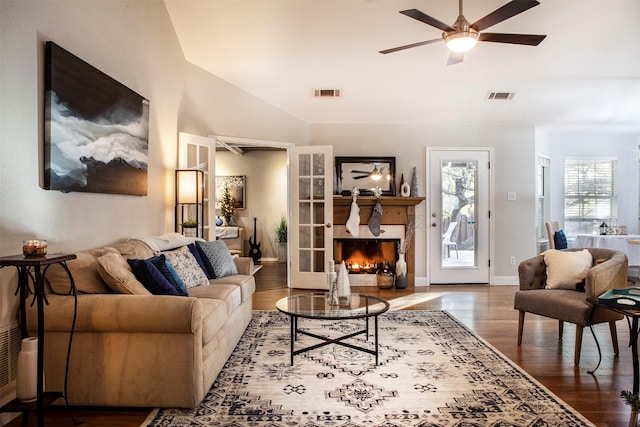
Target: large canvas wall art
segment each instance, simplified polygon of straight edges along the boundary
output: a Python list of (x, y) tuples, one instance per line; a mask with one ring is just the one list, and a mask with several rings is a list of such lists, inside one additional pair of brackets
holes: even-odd
[(45, 49), (44, 188), (49, 190), (136, 195), (147, 195), (149, 101), (143, 97), (64, 49), (52, 42), (47, 42)]

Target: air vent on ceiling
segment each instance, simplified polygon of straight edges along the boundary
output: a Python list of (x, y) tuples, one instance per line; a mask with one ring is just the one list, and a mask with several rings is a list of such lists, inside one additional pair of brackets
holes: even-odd
[(314, 97), (331, 98), (337, 98), (341, 96), (341, 91), (338, 89), (314, 89), (313, 94), (314, 92)]
[(492, 91), (488, 93), (487, 98), (489, 100), (510, 100), (514, 98), (515, 92), (498, 92)]

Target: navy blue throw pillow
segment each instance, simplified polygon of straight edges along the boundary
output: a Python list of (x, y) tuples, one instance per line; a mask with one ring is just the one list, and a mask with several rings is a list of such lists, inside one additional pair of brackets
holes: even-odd
[(208, 279), (215, 279), (216, 277), (212, 271), (208, 269), (207, 265), (203, 259), (201, 253), (195, 243), (192, 243), (187, 246), (189, 250), (192, 254), (201, 268), (204, 272)]
[(559, 230), (554, 233), (554, 240), (555, 248), (558, 249), (566, 249), (568, 246), (567, 239), (565, 234), (563, 230)]
[(180, 296), (189, 296), (184, 283), (168, 261), (165, 255), (162, 254), (148, 259), (159, 271), (176, 290)]
[(171, 295), (178, 296), (178, 292), (175, 288), (149, 260), (129, 259), (127, 261), (131, 267), (133, 272), (136, 277), (152, 294), (159, 295)]

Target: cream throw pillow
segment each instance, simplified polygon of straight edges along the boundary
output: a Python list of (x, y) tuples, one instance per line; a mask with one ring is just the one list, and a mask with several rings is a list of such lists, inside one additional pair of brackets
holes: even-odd
[(544, 260), (547, 266), (546, 272), (547, 274), (546, 289), (576, 289), (576, 285), (581, 282), (585, 278), (590, 267), (592, 266), (593, 260), (591, 253), (586, 249), (579, 251), (565, 251), (552, 249), (544, 252)]
[(122, 294), (145, 295), (151, 295), (151, 292), (146, 289), (142, 283), (137, 280), (129, 265), (125, 259), (115, 248), (104, 248), (103, 255), (97, 258), (98, 266), (98, 271), (101, 277), (114, 292)]

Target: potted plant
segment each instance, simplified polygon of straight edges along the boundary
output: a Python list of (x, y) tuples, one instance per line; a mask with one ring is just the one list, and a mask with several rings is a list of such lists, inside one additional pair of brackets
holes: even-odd
[(183, 229), (183, 234), (187, 237), (197, 237), (197, 229), (198, 225), (197, 221), (196, 221), (192, 219), (187, 219), (181, 223), (181, 225)]
[(286, 262), (287, 258), (287, 220), (283, 215), (280, 221), (277, 225), (274, 230), (274, 238), (276, 245), (276, 250), (278, 262)]

